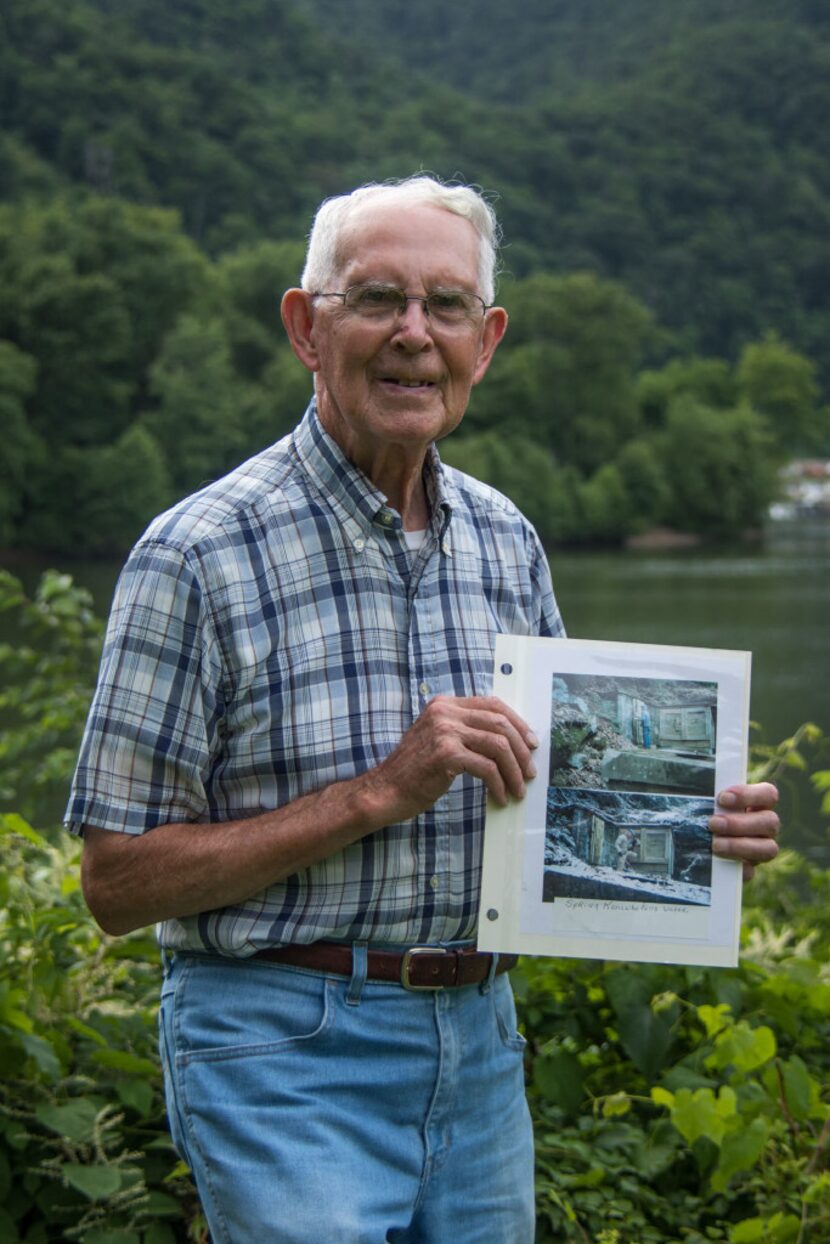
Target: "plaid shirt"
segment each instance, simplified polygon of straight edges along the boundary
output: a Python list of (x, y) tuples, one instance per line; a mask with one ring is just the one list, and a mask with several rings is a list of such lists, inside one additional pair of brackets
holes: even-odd
[[(67, 825), (76, 834), (84, 824), (137, 834), (169, 822), (241, 820), (362, 772), (385, 759), (432, 696), (490, 693), (495, 633), (562, 634), (544, 555), (534, 530), (506, 498), (428, 455), (425, 477), (432, 518), (425, 545), (414, 555), (406, 549), (400, 517), (323, 431), (313, 405), (293, 433), (154, 521), (132, 552), (116, 590), (100, 672), (67, 811)], [(473, 936), (477, 917), (485, 801), (483, 783), (463, 774), (434, 806), (414, 819), (388, 826), (236, 905), (159, 925), (161, 945), (244, 956), (264, 947), (323, 938), (402, 943), (436, 942)]]

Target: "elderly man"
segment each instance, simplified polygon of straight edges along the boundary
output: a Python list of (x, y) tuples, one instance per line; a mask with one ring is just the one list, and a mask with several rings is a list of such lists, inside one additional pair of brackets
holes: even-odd
[[(157, 921), (166, 961), (160, 1022), (171, 1129), (196, 1178), (214, 1243), (462, 1244), (529, 1241), (533, 1238), (532, 1143), (523, 1089), (522, 1047), (505, 970), (512, 962), (474, 951), (485, 802), (523, 798), (538, 742), (519, 715), (489, 694), (495, 634), (560, 635), (561, 629), (544, 555), (533, 530), (508, 499), (440, 463), (434, 444), (457, 426), (504, 333), (508, 315), (493, 303), (496, 223), (490, 207), (473, 191), (420, 177), (394, 186), (370, 186), (324, 204), (314, 223), (302, 285), (285, 293), (281, 313), (292, 348), (314, 377), (314, 400), (294, 433), (155, 521), (135, 548), (121, 578), (68, 816), (71, 827), (84, 835), (84, 893), (101, 926), (116, 934)], [(774, 789), (738, 787), (725, 794), (713, 823), (715, 851), (756, 864), (775, 855)]]

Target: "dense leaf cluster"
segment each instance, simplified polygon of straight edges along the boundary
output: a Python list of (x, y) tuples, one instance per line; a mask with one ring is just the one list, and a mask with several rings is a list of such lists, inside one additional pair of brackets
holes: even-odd
[[(758, 876), (744, 923), (741, 967), (733, 971), (571, 960), (524, 960), (514, 975), (522, 1027), (528, 1041), (528, 1088), (537, 1136), (538, 1239), (579, 1244), (703, 1244), (714, 1239), (736, 1244), (807, 1244), (830, 1236), (830, 970), (830, 873), (788, 853)], [(101, 632), (85, 593), (55, 573), (46, 576), (32, 601), (9, 575), (0, 577), (0, 606), (19, 638), (0, 649), (6, 691), (0, 703), (0, 759), (5, 813), (0, 816), (4, 861), (0, 897), (0, 1236), (6, 1244), (173, 1244), (207, 1240), (192, 1185), (167, 1136), (155, 1041), (158, 951), (146, 934), (108, 939), (94, 925), (80, 897), (78, 847), (48, 820), (32, 828), (55, 784), (67, 781), (91, 688)], [(760, 777), (807, 765), (821, 733), (812, 726), (761, 757)], [(830, 813), (830, 772), (813, 777)]]

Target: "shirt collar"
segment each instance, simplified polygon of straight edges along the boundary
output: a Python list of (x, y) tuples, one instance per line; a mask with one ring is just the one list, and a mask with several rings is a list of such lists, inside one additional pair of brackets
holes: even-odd
[[(361, 470), (351, 463), (335, 440), (324, 429), (317, 414), (316, 399), (312, 398), (303, 418), (292, 434), (295, 451), (306, 472), (345, 524), (354, 524), (364, 533), (376, 522), (389, 531), (402, 528), (400, 516), (388, 506), (386, 497)], [(452, 508), (448, 494), (446, 477), (435, 444), (427, 449), (424, 468), (424, 481), (430, 509), (430, 530), (440, 537), (445, 531), (451, 516)]]

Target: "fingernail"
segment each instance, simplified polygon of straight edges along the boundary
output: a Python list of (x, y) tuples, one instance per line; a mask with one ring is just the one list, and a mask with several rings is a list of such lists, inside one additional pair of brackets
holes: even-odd
[(709, 821), (709, 827), (711, 832), (716, 834), (726, 830), (728, 826), (726, 818), (719, 816), (713, 816)]
[(734, 792), (724, 791), (718, 797), (718, 803), (721, 807), (728, 808), (733, 808), (738, 804), (738, 800), (737, 796)]
[(539, 747), (540, 741), (534, 732), (529, 731), (525, 738), (528, 746), (535, 749)]
[(528, 764), (527, 773), (528, 777), (533, 778), (537, 776), (537, 768), (535, 764), (531, 758)]

